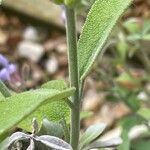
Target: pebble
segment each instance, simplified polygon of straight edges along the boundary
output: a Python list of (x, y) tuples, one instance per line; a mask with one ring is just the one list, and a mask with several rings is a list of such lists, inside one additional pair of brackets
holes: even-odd
[(52, 40), (49, 40), (44, 43), (44, 47), (46, 51), (46, 52), (50, 52), (54, 50), (55, 48), (55, 42), (52, 38)]
[(9, 24), (9, 20), (7, 16), (6, 15), (1, 13), (0, 18), (0, 26), (3, 27), (8, 25)]
[(27, 58), (33, 62), (35, 62), (35, 63), (39, 61), (44, 53), (44, 50), (43, 46), (37, 43), (35, 43), (28, 41), (22, 41), (18, 46), (18, 52), (20, 56)]
[(63, 54), (67, 54), (67, 47), (66, 43), (61, 43), (57, 45), (56, 44), (56, 49), (58, 53)]
[(62, 54), (58, 55), (58, 60), (60, 68), (61, 67), (67, 67), (68, 63), (67, 59), (68, 61), (67, 55), (64, 54), (60, 55)]
[(129, 138), (132, 139), (137, 139), (135, 138), (139, 137), (145, 133), (148, 133), (148, 127), (146, 125), (142, 124), (143, 125), (137, 125), (132, 128), (131, 129), (129, 133)]
[(99, 110), (104, 98), (103, 95), (98, 94), (95, 90), (89, 89), (91, 90), (88, 90), (84, 98), (83, 103), (83, 110), (86, 111), (95, 111)]
[(91, 125), (92, 124), (100, 122), (103, 122), (107, 124), (107, 126), (111, 126), (116, 120), (118, 120), (123, 117), (129, 114), (130, 112), (130, 111), (125, 104), (121, 102), (117, 104), (117, 105), (111, 102), (106, 102), (104, 103), (102, 104), (104, 105), (100, 104), (103, 105), (99, 108), (99, 112), (94, 113), (94, 115), (93, 116), (88, 118), (83, 122), (84, 126), (86, 126), (86, 127)]
[(34, 42), (38, 41), (38, 33), (35, 27), (31, 26), (28, 26), (24, 31), (23, 36), (24, 40), (34, 41), (32, 42), (36, 41)]
[[(39, 80), (44, 79), (44, 75), (42, 71), (38, 65), (33, 65), (32, 67), (33, 69), (31, 70), (33, 70), (32, 77), (34, 81), (41, 81)], [(35, 68), (33, 68), (33, 67), (34, 67)]]
[(53, 74), (57, 72), (59, 65), (58, 61), (56, 57), (52, 55), (46, 62), (45, 65), (45, 67), (48, 72), (48, 73)]
[(150, 99), (149, 98), (147, 94), (143, 91), (139, 93), (137, 97), (138, 97), (138, 99), (142, 101), (146, 101)]
[(107, 124), (111, 126), (114, 122), (116, 120), (118, 120), (123, 117), (129, 114), (130, 112), (129, 108), (122, 102), (118, 102), (117, 104), (110, 102), (105, 102), (105, 103), (101, 108), (99, 112), (99, 114), (100, 118), (104, 120)]

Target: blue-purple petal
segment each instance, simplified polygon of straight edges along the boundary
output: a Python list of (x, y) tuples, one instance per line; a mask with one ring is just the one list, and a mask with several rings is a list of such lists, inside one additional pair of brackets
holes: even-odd
[(3, 68), (0, 72), (0, 80), (5, 81), (10, 81), (10, 74), (7, 68)]
[(12, 64), (9, 64), (7, 68), (7, 69), (9, 73), (9, 74), (13, 74), (14, 73), (18, 70), (17, 69), (16, 65)]

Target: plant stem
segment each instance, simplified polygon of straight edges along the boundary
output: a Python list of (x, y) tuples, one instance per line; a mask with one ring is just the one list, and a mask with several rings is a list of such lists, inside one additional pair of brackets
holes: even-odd
[(0, 92), (4, 95), (2, 96), (7, 97), (11, 96), (11, 92), (10, 91), (2, 81), (0, 79)]
[(69, 70), (70, 86), (77, 88), (73, 96), (72, 97), (72, 101), (74, 105), (71, 112), (71, 125), (70, 138), (71, 136), (70, 142), (72, 146), (73, 150), (77, 150), (78, 148), (79, 139), (80, 127), (80, 106), (79, 89), (79, 75), (78, 68), (77, 51), (77, 40), (76, 25), (76, 21), (75, 10), (66, 6), (65, 5), (66, 21), (66, 30), (67, 36), (68, 54)]

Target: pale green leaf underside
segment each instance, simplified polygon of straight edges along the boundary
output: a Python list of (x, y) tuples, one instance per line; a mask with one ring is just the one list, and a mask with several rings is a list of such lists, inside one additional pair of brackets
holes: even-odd
[(127, 8), (132, 1), (133, 0), (96, 0), (96, 1), (93, 5), (88, 15), (81, 34), (78, 44), (78, 53), (79, 67), (79, 71), (80, 79), (82, 80), (86, 77), (90, 70), (92, 65), (94, 62), (96, 58), (102, 49), (105, 43), (105, 42), (109, 35), (113, 27), (126, 8)]
[(85, 134), (84, 132), (80, 139), (80, 146), (79, 144), (80, 149), (81, 149), (89, 144), (97, 138), (104, 130), (106, 126), (105, 124), (101, 123), (97, 124), (95, 124), (89, 127), (85, 132)]
[(69, 96), (71, 96), (74, 90), (75, 89), (72, 88), (61, 91), (60, 91), (53, 89), (44, 89), (34, 90), (26, 92), (24, 92), (20, 94), (16, 94), (10, 97), (6, 98), (6, 100), (2, 102), (1, 100), (0, 105), (0, 136), (2, 135), (3, 137), (3, 134), (16, 125), (22, 120), (29, 115), (39, 107), (55, 100), (60, 100), (60, 96), (62, 100), (63, 99)]

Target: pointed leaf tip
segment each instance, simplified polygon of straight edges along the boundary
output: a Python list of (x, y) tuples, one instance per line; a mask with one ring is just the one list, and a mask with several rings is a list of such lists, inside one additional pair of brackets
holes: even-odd
[(97, 138), (99, 137), (102, 132), (103, 132), (106, 127), (106, 124), (102, 123), (98, 123), (98, 124), (93, 125), (89, 127), (81, 137), (80, 140), (80, 146), (79, 146), (81, 150), (84, 146), (86, 146), (92, 142)]
[(101, 52), (104, 45), (112, 29), (116, 23), (117, 21), (124, 11), (129, 5), (133, 0), (96, 0), (91, 9), (88, 15), (81, 34), (78, 43), (78, 53), (79, 67), (79, 71), (80, 79), (83, 81), (89, 72), (95, 60), (100, 52)]

